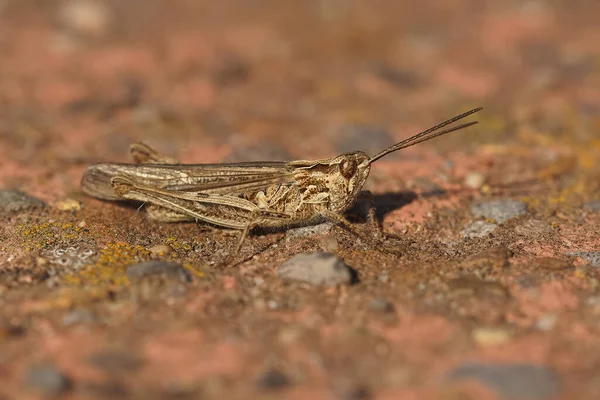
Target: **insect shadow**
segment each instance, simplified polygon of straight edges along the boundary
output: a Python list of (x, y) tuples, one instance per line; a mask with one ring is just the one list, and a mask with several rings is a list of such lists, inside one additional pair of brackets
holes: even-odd
[(371, 195), (371, 201), (369, 201), (369, 195), (362, 195), (347, 213), (348, 218), (351, 222), (358, 223), (364, 223), (368, 221), (368, 217), (369, 207), (374, 207), (375, 217), (378, 223), (382, 223), (386, 215), (407, 205), (415, 201), (418, 197), (417, 193), (413, 191), (402, 191), (398, 192), (393, 192)]

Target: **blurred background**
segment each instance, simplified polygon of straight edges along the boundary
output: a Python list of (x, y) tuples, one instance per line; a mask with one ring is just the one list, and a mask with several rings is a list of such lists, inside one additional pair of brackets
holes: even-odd
[(248, 0), (211, 1), (161, 0), (0, 0), (0, 185), (20, 188), (49, 200), (76, 189), (84, 166), (95, 161), (127, 161), (128, 144), (139, 139), (185, 162), (210, 162), (328, 157), (343, 151), (360, 149), (373, 153), (413, 133), (474, 106), (484, 106), (479, 127), (425, 145), (426, 151), (507, 152), (525, 157), (550, 147), (561, 154), (572, 147), (570, 167), (595, 162), (593, 154), (585, 154), (578, 149), (597, 149), (600, 124), (600, 3), (594, 0), (502, 1), (460, 0), (310, 0), (304, 1)]
[[(43, 389), (53, 398), (73, 389), (72, 397), (166, 399), (226, 398), (353, 399), (553, 399), (564, 382), (566, 398), (599, 398), (600, 274), (600, 1), (596, 0), (220, 0), (0, 0), (0, 398), (26, 399), (31, 389)], [(129, 144), (140, 140), (183, 162), (198, 163), (322, 158), (357, 149), (372, 154), (423, 129), (479, 105), (485, 109), (469, 119), (481, 124), (383, 158), (373, 167), (368, 183), (385, 232), (393, 235), (381, 247), (395, 250), (392, 255), (330, 225), (251, 237), (234, 267), (221, 265), (232, 255), (238, 238), (226, 231), (195, 224), (155, 224), (136, 209), (96, 202), (82, 195), (79, 184), (84, 169), (93, 162), (129, 162)], [(342, 259), (357, 272), (360, 283), (325, 289), (312, 284), (342, 276), (351, 281)], [(162, 271), (165, 280), (134, 283), (132, 269), (157, 279)], [(453, 382), (465, 378), (475, 381), (465, 391), (453, 390)], [(311, 253), (316, 261), (288, 262), (299, 253)], [(52, 205), (40, 211), (40, 200), (7, 189), (19, 189)], [(179, 281), (185, 269), (194, 273), (192, 283)]]

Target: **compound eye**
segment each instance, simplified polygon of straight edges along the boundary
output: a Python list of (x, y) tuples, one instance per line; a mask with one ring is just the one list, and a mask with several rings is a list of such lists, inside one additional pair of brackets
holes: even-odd
[(353, 176), (355, 175), (357, 169), (357, 165), (355, 160), (351, 159), (346, 159), (340, 163), (339, 167), (341, 175), (347, 179), (349, 179)]

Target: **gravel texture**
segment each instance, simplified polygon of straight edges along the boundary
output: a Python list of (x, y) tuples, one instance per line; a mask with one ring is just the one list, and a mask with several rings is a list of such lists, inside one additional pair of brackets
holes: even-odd
[(509, 220), (527, 214), (527, 207), (525, 203), (509, 199), (501, 199), (481, 203), (477, 203), (471, 206), (471, 211), (474, 216), (496, 221), (497, 223), (501, 224)]
[(64, 393), (71, 389), (72, 383), (71, 379), (65, 375), (55, 366), (51, 364), (41, 364), (30, 367), (26, 374), (25, 383), (27, 386), (48, 396), (59, 395)]
[(310, 254), (300, 254), (296, 255), (279, 266), (277, 272), (279, 277), (284, 280), (304, 282), (316, 285), (333, 286), (341, 284), (350, 284), (353, 278), (353, 273), (350, 267), (348, 267), (342, 259), (331, 253), (314, 253)]
[(127, 275), (130, 280), (138, 280), (146, 277), (157, 276), (163, 276), (187, 282), (192, 282), (192, 275), (181, 265), (176, 263), (153, 260), (128, 266), (126, 269)]
[[(248, 1), (120, 1), (116, 0), (0, 1), (0, 329), (0, 398), (257, 399), (511, 399), (514, 393), (556, 400), (599, 398), (598, 359), (600, 215), (597, 204), (600, 192), (600, 112), (598, 1), (560, 2), (415, 2), (390, 0)], [(88, 164), (130, 161), (129, 144), (142, 141), (166, 156), (186, 164), (286, 160), (323, 160), (350, 149), (372, 153), (479, 105), (485, 108), (458, 123), (480, 123), (395, 153), (373, 163), (364, 188), (370, 192), (385, 240), (376, 239), (374, 228), (365, 218), (368, 201), (349, 208), (344, 215), (361, 235), (327, 224), (295, 229), (253, 229), (237, 254), (239, 232), (198, 222), (167, 223), (150, 219), (146, 203), (98, 201), (82, 193), (80, 181)], [(320, 161), (309, 167), (314, 173), (337, 171), (337, 166)], [(319, 188), (306, 187), (305, 199), (324, 201), (310, 195)], [(192, 196), (195, 187), (177, 186)]]
[(33, 208), (40, 208), (46, 206), (45, 202), (37, 198), (31, 196), (19, 190), (0, 190), (0, 211), (8, 213), (21, 211)]
[(490, 364), (469, 363), (460, 365), (448, 372), (446, 379), (451, 380), (471, 379), (491, 388), (503, 398), (510, 399), (544, 400), (553, 398), (560, 393), (560, 384), (557, 379), (556, 373), (552, 369), (545, 366), (529, 364)]
[(483, 221), (475, 221), (464, 228), (461, 232), (462, 236), (470, 239), (477, 238), (481, 238), (486, 237), (495, 231), (498, 226), (497, 224)]

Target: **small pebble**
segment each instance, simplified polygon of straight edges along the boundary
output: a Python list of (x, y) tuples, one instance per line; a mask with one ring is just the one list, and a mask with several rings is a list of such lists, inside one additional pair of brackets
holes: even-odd
[(12, 323), (4, 324), (6, 323), (0, 323), (0, 340), (8, 338), (15, 338), (20, 337), (26, 334), (26, 330), (23, 325)]
[(264, 373), (257, 379), (256, 384), (261, 389), (272, 390), (282, 389), (290, 385), (290, 381), (287, 376), (280, 371), (276, 369), (270, 369)]
[(484, 184), (486, 179), (484, 175), (480, 173), (476, 172), (472, 172), (467, 175), (466, 176), (464, 180), (464, 185), (472, 189), (480, 189), (483, 185)]
[(591, 296), (586, 299), (585, 302), (587, 305), (597, 307), (595, 306), (600, 306), (600, 296)]
[(482, 347), (495, 346), (509, 342), (513, 336), (513, 333), (509, 330), (504, 328), (484, 327), (478, 327), (473, 330), (471, 334), (472, 337), (475, 342)]
[(45, 202), (18, 190), (9, 190), (0, 190), (0, 211), (7, 212), (15, 212), (35, 208), (41, 208), (46, 206)]
[(297, 341), (302, 338), (303, 332), (303, 328), (296, 326), (286, 326), (282, 327), (277, 336), (277, 340), (281, 345), (287, 346)]
[(217, 398), (223, 397), (222, 394), (225, 388), (229, 387), (221, 376), (216, 376), (203, 379), (201, 387), (200, 388), (196, 380), (169, 380), (163, 387), (163, 395), (159, 398), (168, 399), (194, 399)]
[(55, 366), (51, 364), (41, 364), (30, 367), (26, 374), (25, 381), (26, 386), (50, 396), (53, 395), (59, 395), (71, 389), (72, 385), (71, 379), (64, 374)]
[(330, 235), (326, 235), (328, 236), (323, 236), (319, 242), (319, 244), (322, 250), (326, 252), (332, 252), (332, 253), (337, 251), (339, 247), (339, 243), (337, 239)]
[(587, 211), (596, 213), (600, 213), (600, 200), (595, 200), (597, 201), (592, 201), (587, 203), (584, 205), (584, 209)]
[(592, 266), (598, 268), (600, 268), (600, 251), (588, 251), (586, 252), (577, 252), (571, 253), (568, 255), (573, 255), (581, 258), (587, 262)]
[(417, 374), (415, 370), (418, 367), (414, 366), (404, 365), (395, 365), (393, 364), (386, 367), (382, 372), (381, 378), (382, 382), (390, 387), (399, 387), (403, 386), (405, 387), (415, 382), (416, 376)]
[(385, 272), (380, 275), (379, 274), (378, 280), (382, 283), (388, 283), (390, 280), (389, 274), (386, 272)]
[(393, 313), (395, 310), (394, 304), (384, 298), (378, 298), (373, 298), (369, 303), (368, 307), (371, 311), (384, 314)]
[(344, 153), (359, 150), (363, 151), (368, 154), (374, 154), (392, 145), (396, 142), (387, 130), (373, 126), (357, 124), (346, 124), (337, 132), (333, 141), (334, 149), (336, 153)]
[(78, 211), (82, 209), (81, 203), (76, 200), (69, 198), (57, 201), (54, 205), (54, 209), (55, 208), (61, 211)]
[(554, 231), (551, 225), (542, 221), (536, 220), (528, 220), (515, 227), (515, 233), (525, 236), (538, 236), (546, 234), (550, 234)]
[(427, 177), (417, 177), (406, 183), (409, 189), (418, 191), (422, 196), (426, 197), (439, 196), (444, 194), (445, 190), (436, 183)]
[(512, 255), (512, 252), (507, 248), (503, 246), (495, 246), (475, 254), (469, 257), (461, 263), (461, 267), (470, 270), (480, 270), (490, 268), (496, 270), (501, 270), (509, 266), (509, 259)]
[(250, 144), (246, 143), (242, 140), (239, 141), (234, 138), (229, 146), (233, 149), (231, 153), (224, 158), (224, 162), (237, 162), (260, 161), (285, 161), (293, 158), (288, 151), (288, 150), (281, 145), (273, 141), (262, 142), (259, 144)]
[(480, 203), (473, 204), (471, 207), (471, 212), (477, 217), (483, 217), (489, 220), (495, 220), (499, 225), (513, 218), (518, 217), (527, 213), (527, 206), (523, 202), (510, 199), (503, 199), (501, 200), (496, 200)]
[(83, 34), (93, 36), (100, 36), (106, 33), (109, 27), (111, 20), (110, 11), (103, 1), (87, 0), (72, 0), (63, 4), (58, 13), (58, 19), (68, 30)]
[(470, 239), (487, 237), (489, 235), (499, 226), (493, 223), (482, 221), (476, 221), (466, 226), (461, 232), (462, 236)]
[(447, 373), (445, 377), (445, 381), (473, 380), (482, 384), (497, 392), (501, 398), (512, 399), (543, 400), (559, 395), (561, 391), (557, 374), (548, 366), (524, 363), (520, 364), (502, 363), (465, 363), (456, 367)]
[(556, 325), (558, 321), (558, 315), (554, 313), (548, 313), (550, 314), (541, 315), (543, 316), (539, 317), (535, 323), (535, 327), (540, 330), (546, 332), (553, 330)]
[(352, 282), (353, 278), (353, 271), (346, 265), (342, 259), (331, 253), (314, 253), (310, 254), (299, 254), (291, 258), (279, 266), (277, 273), (282, 280), (305, 282), (316, 285), (334, 286), (340, 284), (348, 284)]
[(213, 78), (215, 82), (221, 85), (229, 85), (246, 81), (250, 76), (251, 70), (251, 66), (249, 62), (239, 57), (228, 56), (223, 59), (222, 60), (213, 73)]
[(185, 282), (191, 282), (192, 278), (191, 273), (180, 264), (171, 262), (166, 262), (155, 260), (131, 265), (126, 268), (126, 274), (130, 280), (138, 280), (146, 277), (162, 275), (178, 279)]
[(328, 233), (332, 230), (334, 224), (329, 222), (325, 222), (320, 224), (301, 227), (290, 229), (286, 231), (285, 236), (286, 241), (297, 240), (295, 239), (309, 237), (315, 235), (320, 235)]
[(141, 358), (134, 354), (122, 351), (108, 350), (93, 353), (93, 355), (87, 360), (90, 364), (100, 369), (105, 370), (108, 372), (125, 372), (138, 370), (142, 366), (143, 362)]
[(66, 326), (70, 326), (79, 323), (92, 323), (94, 320), (94, 316), (91, 311), (84, 309), (77, 309), (67, 313), (63, 317), (62, 323)]
[(93, 396), (90, 398), (118, 399), (131, 398), (131, 396), (128, 396), (128, 390), (125, 384), (115, 379), (108, 379), (110, 380), (90, 382), (86, 384), (86, 392), (88, 392)]
[(354, 387), (342, 388), (337, 390), (338, 394), (338, 400), (366, 400), (372, 398), (372, 393), (367, 387), (363, 386), (356, 386)]
[(157, 245), (147, 248), (147, 249), (151, 254), (155, 256), (159, 256), (173, 253), (175, 251), (174, 250), (171, 246), (167, 245)]
[(411, 69), (399, 68), (395, 66), (382, 64), (374, 67), (373, 69), (373, 73), (380, 78), (400, 88), (408, 88), (413, 89), (423, 84), (423, 80), (419, 75), (418, 71)]
[(40, 255), (46, 262), (62, 268), (66, 267), (75, 268), (80, 268), (90, 263), (96, 253), (95, 249), (84, 243), (80, 243), (72, 246), (60, 246), (52, 247), (40, 252)]

